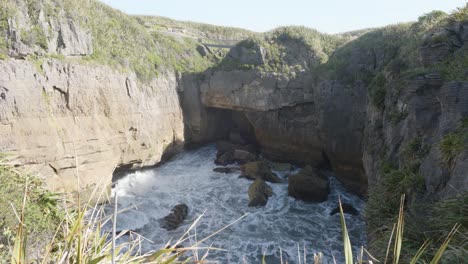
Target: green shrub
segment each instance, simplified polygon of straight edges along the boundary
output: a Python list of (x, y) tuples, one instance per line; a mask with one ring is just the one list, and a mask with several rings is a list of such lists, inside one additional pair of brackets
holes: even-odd
[(370, 96), (372, 104), (377, 107), (382, 109), (384, 107), (386, 92), (385, 86), (386, 84), (386, 79), (383, 73), (378, 73), (373, 79), (370, 85)]
[(5, 164), (5, 159), (1, 156), (0, 161), (0, 198), (0, 245), (4, 245), (0, 249), (0, 262), (5, 263), (8, 255), (8, 246), (14, 242), (14, 234), (18, 221), (16, 214), (20, 213), (25, 192), (26, 190), (27, 200), (25, 215), (25, 220), (28, 224), (28, 230), (27, 234), (28, 238), (28, 247), (35, 249), (44, 247), (53, 234), (60, 220), (63, 216), (58, 206), (58, 196), (46, 190), (41, 179), (18, 171), (12, 167)]
[(389, 224), (398, 213), (401, 194), (411, 194), (415, 192), (420, 192), (424, 190), (424, 180), (422, 176), (408, 168), (398, 169), (388, 164), (383, 164), (381, 170), (381, 178), (375, 187), (371, 188), (366, 208), (366, 216), (369, 221), (369, 229), (374, 230)]
[(429, 29), (438, 24), (446, 18), (447, 18), (448, 14), (442, 11), (436, 10), (419, 17), (418, 19), (418, 23), (419, 23), (421, 28)]
[(439, 151), (441, 152), (442, 159), (444, 163), (448, 165), (452, 165), (454, 161), (460, 153), (466, 149), (466, 144), (467, 134), (462, 132), (453, 132), (455, 133), (450, 133), (444, 136), (438, 144)]
[(468, 71), (467, 73), (468, 65), (468, 48), (465, 44), (464, 46), (454, 53), (446, 58), (441, 62), (435, 65), (435, 69), (440, 72), (443, 78), (448, 81), (468, 81)]

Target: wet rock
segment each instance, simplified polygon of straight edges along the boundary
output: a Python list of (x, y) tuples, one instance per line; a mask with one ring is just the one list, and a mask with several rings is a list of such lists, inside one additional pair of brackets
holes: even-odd
[(240, 164), (245, 164), (245, 163), (254, 161), (258, 158), (257, 157), (256, 155), (244, 150), (238, 149), (237, 148), (234, 152), (234, 160)]
[[(354, 208), (351, 204), (346, 203), (342, 203), (342, 208), (344, 213), (347, 214), (355, 215), (359, 215), (359, 214), (358, 210)], [(338, 204), (330, 213), (330, 216), (334, 215), (338, 213), (339, 215), (340, 209)]]
[(215, 172), (228, 174), (229, 173), (233, 173), (239, 171), (239, 169), (238, 168), (228, 167), (216, 167), (218, 168), (214, 168), (213, 171)]
[(234, 156), (233, 152), (227, 152), (223, 154), (216, 158), (215, 163), (217, 165), (225, 166), (235, 163)]
[(161, 227), (167, 230), (174, 230), (178, 228), (182, 223), (184, 221), (188, 214), (188, 206), (185, 204), (178, 204), (172, 209), (170, 214), (160, 220)]
[(216, 143), (217, 153), (215, 164), (225, 166), (237, 162), (240, 164), (245, 164), (246, 162), (255, 161), (257, 158), (256, 150), (254, 146), (250, 145), (236, 145), (230, 142), (226, 141), (220, 141)]
[(264, 206), (267, 204), (268, 198), (272, 196), (273, 194), (272, 188), (263, 180), (261, 179), (256, 179), (250, 186), (248, 190), (249, 202), (248, 206), (251, 207)]
[(328, 195), (330, 191), (329, 182), (327, 178), (321, 175), (317, 172), (310, 166), (307, 166), (298, 173), (289, 177), (288, 180), (288, 195), (300, 200), (308, 202), (323, 202), (327, 200)]
[(217, 157), (219, 157), (224, 154), (228, 152), (234, 152), (235, 146), (235, 145), (230, 142), (226, 141), (218, 141), (216, 144), (217, 153)]
[(241, 166), (242, 176), (243, 177), (251, 180), (262, 179), (262, 180), (274, 183), (282, 183), (283, 181), (282, 179), (272, 172), (265, 162), (261, 161), (257, 161), (255, 162), (249, 162)]

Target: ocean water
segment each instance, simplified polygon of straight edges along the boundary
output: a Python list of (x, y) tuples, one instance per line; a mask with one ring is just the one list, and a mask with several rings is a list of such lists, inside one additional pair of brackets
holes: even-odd
[[(238, 178), (240, 172), (227, 174), (213, 172), (216, 149), (211, 145), (179, 154), (170, 161), (154, 169), (131, 173), (116, 183), (113, 194), (118, 196), (118, 209), (131, 208), (118, 215), (117, 230), (136, 230), (149, 241), (143, 242), (143, 252), (161, 248), (169, 241), (177, 241), (200, 215), (204, 214), (198, 223), (190, 232), (191, 238), (181, 244), (187, 247), (192, 245), (234, 222), (232, 225), (201, 243), (198, 247), (214, 247), (224, 249), (210, 251), (208, 257), (209, 263), (261, 263), (262, 255), (270, 263), (280, 263), (280, 256), (289, 263), (304, 263), (304, 254), (308, 263), (312, 263), (314, 253), (322, 252), (325, 258), (324, 263), (333, 263), (333, 257), (337, 263), (344, 263), (341, 229), (339, 215), (328, 215), (338, 205), (338, 196), (344, 202), (352, 204), (358, 211), (363, 212), (365, 202), (358, 197), (347, 192), (333, 176), (332, 172), (324, 172), (330, 177), (331, 191), (328, 201), (321, 203), (306, 203), (287, 196), (287, 183), (281, 184), (267, 183), (272, 187), (274, 194), (265, 207), (255, 208), (248, 207), (248, 190), (251, 180)], [(360, 216), (346, 215), (347, 226), (355, 254), (366, 241), (366, 228), (364, 219)], [(161, 228), (158, 220), (169, 214), (172, 208), (179, 203), (185, 203), (189, 208), (188, 217), (177, 230), (169, 231)], [(205, 255), (206, 250), (199, 250), (191, 254)], [(286, 180), (285, 173), (275, 172)], [(111, 213), (112, 209), (110, 204), (106, 210)]]

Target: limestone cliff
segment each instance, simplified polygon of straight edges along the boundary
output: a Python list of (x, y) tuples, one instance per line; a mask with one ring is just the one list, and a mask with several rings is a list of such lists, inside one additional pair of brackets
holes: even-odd
[[(217, 67), (205, 73), (204, 81), (200, 86), (201, 100), (205, 106), (239, 111), (243, 112), (254, 128), (256, 137), (264, 155), (274, 159), (318, 166), (329, 161), (338, 178), (354, 191), (361, 194), (367, 193), (367, 184), (375, 186), (385, 176), (381, 169), (386, 164), (397, 170), (410, 169), (424, 181), (427, 193), (432, 197), (452, 196), (467, 190), (468, 179), (466, 175), (466, 142), (463, 138), (466, 129), (462, 123), (466, 120), (468, 112), (466, 85), (466, 39), (468, 18), (462, 10), (449, 17), (436, 12), (422, 17), (417, 23), (394, 26), (369, 31), (350, 41), (344, 37), (322, 35), (299, 28), (284, 28), (268, 34), (262, 38), (249, 40), (239, 43)], [(450, 160), (450, 164), (445, 163), (441, 142), (452, 133), (462, 138), (459, 149)], [(417, 154), (408, 154), (412, 146)]]
[(45, 177), (49, 186), (55, 190), (64, 191), (76, 190), (80, 184), (82, 188), (97, 185), (106, 186), (110, 183), (113, 171), (120, 165), (130, 164), (135, 168), (154, 165), (160, 161), (163, 154), (175, 147), (180, 147), (184, 140), (184, 130), (182, 114), (176, 90), (177, 84), (174, 73), (168, 72), (161, 75), (148, 84), (140, 84), (132, 74), (122, 74), (103, 66), (82, 65), (77, 63), (66, 63), (52, 59), (45, 60), (40, 71), (31, 62), (11, 59), (0, 63), (0, 151), (12, 154), (15, 158), (14, 162), (23, 165)]
[[(216, 137), (217, 128), (211, 124), (220, 115), (213, 111), (208, 111), (198, 105), (197, 97), (189, 88), (198, 83), (197, 76), (190, 77), (190, 72), (200, 72), (211, 66), (224, 54), (224, 49), (209, 49), (197, 40), (201, 28), (210, 33), (202, 39), (216, 44), (219, 39), (223, 40), (253, 34), (246, 30), (177, 22), (161, 18), (130, 16), (94, 0), (46, 0), (42, 1), (2, 0), (0, 12), (0, 124), (0, 151), (10, 154), (14, 164), (21, 166), (44, 178), (52, 190), (69, 192), (92, 188), (96, 186), (105, 188), (119, 172), (155, 165), (165, 158), (181, 149), (187, 139), (195, 141), (209, 141)], [(174, 23), (187, 28), (186, 34), (173, 34), (171, 27)], [(208, 130), (193, 126), (191, 120), (207, 123)], [(215, 36), (215, 40), (208, 40), (209, 36)]]
[[(392, 172), (410, 171), (415, 182), (423, 179), (425, 192), (442, 198), (467, 189), (465, 123), (467, 113), (466, 94), (467, 21), (465, 8), (449, 16), (435, 12), (422, 17), (418, 22), (342, 35), (326, 35), (310, 29), (299, 27), (280, 28), (266, 34), (257, 34), (235, 29), (225, 29), (148, 17), (131, 17), (95, 1), (42, 1), (4, 0), (5, 4), (1, 14), (0, 30), (6, 37), (0, 42), (1, 68), (0, 78), (2, 138), (1, 151), (14, 153), (18, 164), (30, 165), (58, 189), (69, 189), (79, 174), (83, 186), (97, 184), (102, 175), (107, 183), (115, 167), (136, 168), (158, 164), (166, 149), (177, 148), (185, 143), (208, 142), (227, 135), (232, 126), (240, 127), (258, 143), (263, 154), (272, 159), (302, 164), (331, 165), (339, 179), (356, 193), (365, 194), (386, 177), (383, 167), (391, 167)], [(223, 44), (231, 36), (250, 37), (229, 50), (210, 47), (201, 37), (213, 36)], [(191, 30), (173, 32), (178, 27), (193, 26)], [(171, 25), (166, 31), (161, 31), (161, 25)]]

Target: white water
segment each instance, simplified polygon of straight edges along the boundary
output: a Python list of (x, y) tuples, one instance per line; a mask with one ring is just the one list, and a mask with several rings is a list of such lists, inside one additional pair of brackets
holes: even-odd
[[(267, 256), (267, 263), (279, 263), (280, 247), (284, 258), (287, 253), (288, 263), (298, 263), (298, 246), (302, 255), (305, 246), (308, 263), (313, 263), (313, 253), (322, 252), (326, 258), (325, 263), (333, 263), (332, 256), (340, 263), (344, 263), (339, 215), (329, 216), (330, 211), (337, 205), (339, 195), (343, 201), (351, 204), (362, 213), (365, 203), (359, 198), (346, 192), (335, 179), (331, 177), (331, 193), (327, 202), (316, 204), (310, 204), (295, 200), (287, 195), (287, 184), (270, 184), (275, 194), (264, 208), (249, 208), (247, 191), (251, 181), (238, 178), (239, 173), (223, 174), (213, 172), (216, 151), (214, 146), (207, 146), (199, 149), (182, 153), (163, 165), (154, 169), (132, 173), (119, 181), (113, 191), (119, 197), (119, 208), (126, 208), (137, 204), (137, 208), (124, 212), (118, 216), (117, 225), (119, 230), (131, 230), (140, 229), (139, 233), (155, 243), (146, 242), (143, 249), (148, 251), (161, 248), (170, 240), (178, 240), (200, 214), (206, 212), (196, 228), (197, 240), (202, 239), (248, 213), (245, 218), (208, 240), (204, 245), (222, 248), (227, 251), (210, 252), (208, 259), (217, 263), (261, 263), (262, 254)], [(189, 206), (189, 214), (183, 225), (173, 232), (161, 228), (157, 220), (169, 214), (172, 207), (181, 202)], [(355, 251), (366, 242), (365, 223), (361, 216), (345, 215), (351, 239)], [(183, 246), (190, 246), (190, 242), (185, 242)], [(203, 256), (204, 251), (200, 251), (198, 255)], [(277, 173), (284, 178), (285, 174)]]

